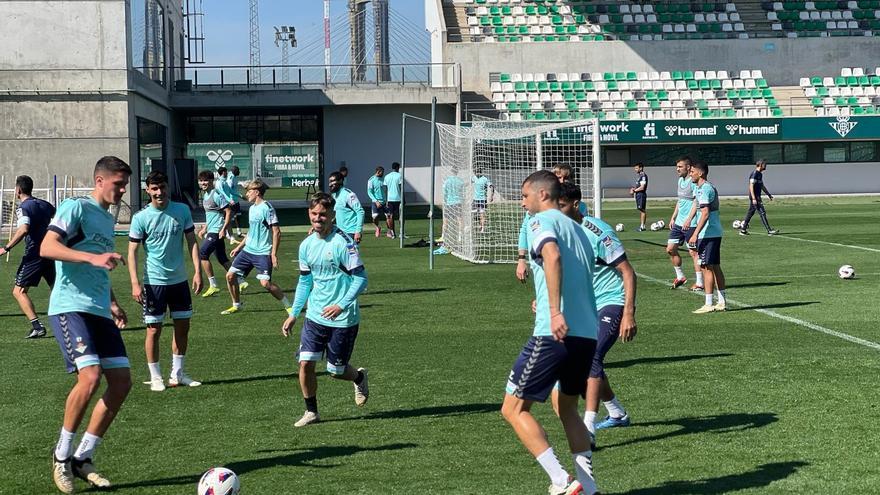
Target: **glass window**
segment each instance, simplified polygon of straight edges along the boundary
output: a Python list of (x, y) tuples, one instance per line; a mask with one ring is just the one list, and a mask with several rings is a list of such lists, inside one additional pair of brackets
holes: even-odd
[(876, 161), (877, 154), (876, 151), (876, 142), (850, 142), (850, 161), (855, 162)]
[(622, 149), (608, 149), (605, 154), (606, 166), (627, 166), (631, 165), (630, 156), (630, 148), (624, 148)]
[(218, 142), (231, 142), (235, 141), (234, 117), (230, 116), (218, 116), (213, 118), (213, 141)]
[(838, 162), (845, 162), (846, 160), (847, 143), (839, 142), (833, 143), (824, 143), (823, 152), (823, 161), (827, 163)]
[(318, 123), (317, 116), (311, 115), (302, 116), (302, 130), (301, 141), (318, 141), (319, 138), (318, 133)]
[(783, 144), (755, 144), (753, 149), (755, 161), (763, 159), (769, 164), (779, 163), (783, 163)]
[(784, 159), (785, 163), (803, 163), (807, 162), (807, 151), (808, 149), (807, 144), (799, 143), (794, 144), (783, 144)]
[(187, 131), (188, 137), (188, 141), (197, 143), (210, 142), (213, 140), (213, 125), (211, 117), (190, 117), (188, 120), (188, 127)]

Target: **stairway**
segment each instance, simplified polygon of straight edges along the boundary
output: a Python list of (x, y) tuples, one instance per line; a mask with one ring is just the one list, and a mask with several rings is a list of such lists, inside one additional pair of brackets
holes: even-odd
[(758, 38), (775, 37), (779, 35), (771, 30), (771, 22), (767, 20), (767, 13), (761, 6), (760, 2), (747, 1), (745, 2), (737, 2), (736, 6), (742, 22), (746, 31), (750, 37)]
[(447, 29), (447, 33), (448, 41), (453, 42), (462, 42), (467, 36), (467, 18), (464, 6), (457, 6), (450, 2), (443, 1), (443, 13)]
[(796, 86), (782, 86), (778, 87), (773, 87), (773, 93), (780, 107), (786, 116), (816, 116), (815, 112), (812, 107), (809, 99), (805, 97), (803, 89)]

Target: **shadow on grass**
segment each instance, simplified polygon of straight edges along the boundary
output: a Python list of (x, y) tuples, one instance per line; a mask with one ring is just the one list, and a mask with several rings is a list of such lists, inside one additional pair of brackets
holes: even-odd
[[(763, 427), (778, 421), (778, 417), (772, 413), (733, 413), (709, 416), (687, 417), (663, 421), (635, 423), (631, 426), (638, 427), (676, 426), (680, 428), (673, 431), (631, 439), (620, 443), (604, 445), (604, 448), (618, 447), (650, 441), (662, 440), (690, 434), (711, 432), (716, 433), (725, 433), (736, 432)], [(670, 493), (679, 493), (672, 490)]]
[[(329, 468), (338, 466), (338, 464), (314, 464), (314, 462), (328, 459), (348, 457), (363, 452), (373, 452), (390, 451), (414, 448), (419, 447), (415, 443), (397, 443), (373, 447), (347, 446), (328, 446), (294, 450), (290, 450), (285, 453), (271, 457), (234, 462), (224, 465), (240, 476), (250, 472), (262, 469), (283, 466), (298, 467)], [(102, 489), (101, 492), (118, 491), (133, 488), (185, 485), (195, 485), (201, 477), (202, 473), (113, 485), (111, 489)]]
[(649, 357), (606, 363), (604, 368), (625, 368), (638, 365), (683, 362), (701, 359), (727, 357), (735, 355), (731, 353), (719, 353), (717, 354), (687, 355), (655, 357)]
[(496, 413), (500, 413), (501, 403), (500, 402), (486, 403), (460, 404), (444, 406), (436, 406), (408, 409), (391, 410), (374, 412), (363, 416), (344, 418), (326, 420), (322, 419), (322, 423), (333, 422), (356, 421), (380, 419), (400, 419), (422, 417), (451, 417), (468, 415), (473, 414)]
[(641, 239), (633, 239), (633, 241), (641, 243), (655, 246), (664, 247), (664, 249), (667, 245), (668, 244), (662, 243), (649, 241)]
[(653, 487), (638, 489), (626, 492), (625, 495), (663, 495), (667, 494), (696, 495), (715, 495), (735, 492), (751, 488), (765, 487), (776, 481), (784, 479), (796, 473), (799, 469), (810, 464), (800, 461), (789, 461), (763, 464), (748, 472), (711, 478), (688, 481), (672, 481)]
[(775, 309), (804, 306), (815, 304), (820, 304), (820, 301), (805, 301), (801, 302), (795, 302), (781, 303), (761, 305), (757, 305), (745, 307), (738, 307), (727, 309), (727, 311), (744, 311), (762, 309)]
[[(294, 372), (290, 373), (269, 375), (264, 375), (214, 380), (207, 380), (202, 382), (203, 385), (218, 385), (242, 383), (262, 381), (282, 379), (298, 379), (298, 373)], [(321, 376), (330, 375), (326, 371), (317, 371), (315, 376)]]
[(734, 288), (743, 288), (766, 287), (771, 287), (787, 285), (790, 282), (786, 281), (781, 281), (777, 282), (756, 282), (736, 284), (727, 284), (727, 289)]
[(364, 292), (364, 295), (395, 294), (413, 293), (432, 292), (436, 292), (445, 291), (449, 289), (445, 287), (432, 287), (430, 288), (415, 288), (393, 289), (380, 290), (374, 291), (368, 290)]

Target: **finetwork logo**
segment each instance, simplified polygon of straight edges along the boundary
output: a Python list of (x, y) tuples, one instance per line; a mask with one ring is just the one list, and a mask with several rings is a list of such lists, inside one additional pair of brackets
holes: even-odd
[(852, 131), (854, 127), (859, 123), (857, 122), (849, 122), (850, 116), (839, 116), (836, 118), (836, 122), (829, 122), (829, 124), (842, 138), (846, 137), (848, 133)]
[(226, 162), (230, 161), (234, 155), (231, 150), (222, 150), (218, 149), (217, 151), (210, 150), (206, 153), (206, 157), (214, 163), (216, 169), (225, 166)]
[(656, 130), (656, 124), (652, 122), (650, 123), (646, 123), (643, 128), (643, 139), (657, 139)]

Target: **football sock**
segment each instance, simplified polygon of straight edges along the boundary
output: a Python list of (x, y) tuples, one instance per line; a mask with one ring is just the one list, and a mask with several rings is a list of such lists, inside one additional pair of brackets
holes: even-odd
[(233, 302), (233, 307), (240, 308), (242, 304), (241, 302)]
[(154, 363), (147, 363), (151, 378), (152, 379), (161, 379), (161, 373), (159, 361)]
[(184, 363), (185, 356), (181, 355), (173, 354), (172, 357), (172, 364), (171, 377), (178, 377), (182, 371)]
[(216, 277), (212, 277), (209, 277), (209, 283), (211, 288), (217, 288), (217, 284)]
[(102, 438), (91, 434), (87, 432), (84, 435), (74, 455), (74, 459), (80, 461), (86, 459), (93, 459), (95, 449), (100, 445)]
[(584, 415), (583, 421), (589, 432), (595, 434), (595, 420), (597, 416), (597, 412), (591, 411), (586, 411)]
[(685, 278), (684, 272), (680, 266), (674, 266), (674, 268), (677, 280), (678, 279)]
[(552, 484), (559, 487), (563, 487), (568, 485), (568, 474), (564, 469), (555, 455), (552, 446), (535, 458), (551, 479)]
[(610, 416), (614, 418), (620, 418), (626, 415), (626, 411), (616, 397), (615, 397), (608, 401), (604, 401), (603, 403)]
[(66, 460), (71, 456), (72, 446), (76, 433), (67, 431), (66, 429), (62, 428), (60, 434), (55, 450), (55, 457), (59, 460)]
[(592, 470), (591, 451), (587, 450), (587, 451), (572, 454), (574, 461), (575, 469), (578, 481), (580, 481), (582, 485), (588, 485), (593, 479)]
[(358, 385), (362, 382), (364, 378), (364, 374), (363, 372), (359, 370), (358, 373), (357, 377), (355, 378), (354, 383)]
[(43, 329), (44, 328), (42, 323), (40, 322), (39, 318), (35, 318), (31, 320), (30, 320), (33, 329), (38, 331)]
[(705, 304), (708, 305), (712, 305), (713, 303), (713, 294), (711, 293), (706, 293), (705, 296)]
[(306, 406), (306, 410), (311, 412), (316, 413), (318, 412), (317, 405), (317, 400), (316, 395), (315, 397), (305, 398), (304, 399)]
[(727, 303), (726, 302), (726, 290), (718, 290), (717, 295), (718, 303), (723, 304)]
[(696, 283), (697, 285), (702, 286), (703, 284), (703, 275), (701, 270), (697, 270), (695, 273)]

